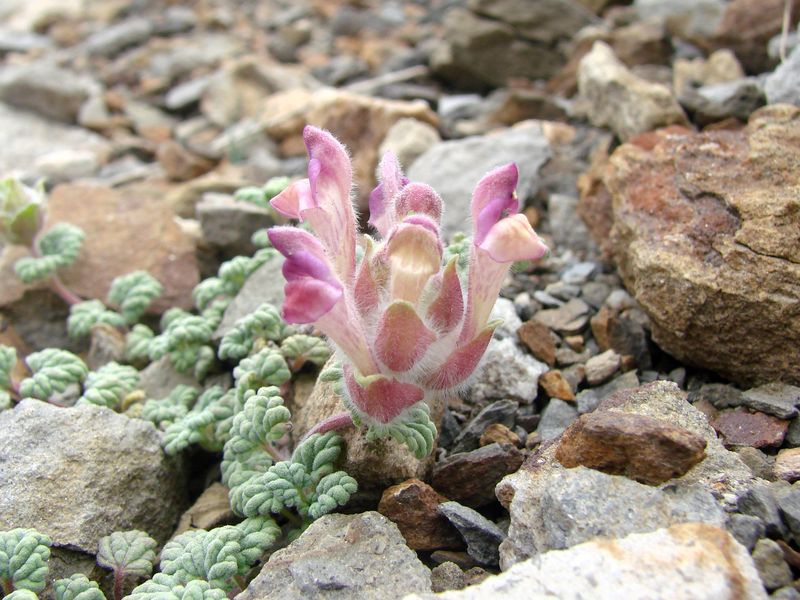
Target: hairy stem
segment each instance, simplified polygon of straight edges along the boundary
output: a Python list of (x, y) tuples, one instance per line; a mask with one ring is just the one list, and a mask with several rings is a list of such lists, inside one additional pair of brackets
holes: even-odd
[(281, 462), (287, 460), (288, 457), (281, 454), (279, 450), (273, 446), (270, 442), (266, 442), (260, 446), (272, 457), (275, 462)]
[(113, 592), (114, 600), (122, 600), (123, 596), (123, 584), (125, 573), (121, 570), (114, 570), (114, 581)]
[(50, 288), (63, 300), (69, 305), (72, 306), (83, 301), (83, 299), (66, 287), (57, 275), (53, 275), (50, 279)]
[(324, 433), (346, 427), (353, 424), (352, 417), (349, 412), (340, 412), (329, 417), (318, 423), (303, 436), (303, 440), (316, 433)]

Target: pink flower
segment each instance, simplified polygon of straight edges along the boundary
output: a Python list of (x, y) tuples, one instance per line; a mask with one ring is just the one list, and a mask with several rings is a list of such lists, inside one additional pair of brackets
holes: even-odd
[(274, 247), (286, 257), (283, 272), (287, 282), (283, 316), (290, 323), (315, 323), (338, 349), (342, 361), (347, 402), (357, 420), (394, 435), (392, 428), (429, 397), (460, 388), (477, 366), (498, 324), (486, 322), (508, 269), (514, 261), (540, 259), (548, 250), (519, 210), (514, 192), (519, 174), (513, 163), (493, 170), (478, 183), (472, 198), (473, 237), (467, 274), (459, 273), (455, 258), (443, 263), (443, 246), (439, 227), (443, 201), (429, 185), (407, 181), (392, 153), (385, 156), (379, 167), (379, 184), (370, 196), (370, 223), (381, 235), (380, 241), (364, 234), (359, 242), (363, 253), (356, 259), (357, 220), (351, 199), (352, 169), (345, 149), (328, 132), (309, 126), (303, 131), (310, 158), (308, 178), (294, 183), (271, 202), (281, 213), (309, 224), (315, 234), (291, 227), (273, 227), (268, 234)]

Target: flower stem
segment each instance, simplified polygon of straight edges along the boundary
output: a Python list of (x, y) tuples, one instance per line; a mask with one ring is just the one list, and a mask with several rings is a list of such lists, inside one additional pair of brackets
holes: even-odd
[(83, 301), (83, 299), (66, 287), (57, 275), (53, 275), (50, 279), (50, 288), (66, 303), (70, 306), (75, 305)]
[(114, 585), (113, 590), (114, 600), (122, 600), (123, 596), (123, 583), (125, 574), (120, 570), (114, 570)]
[(343, 428), (353, 424), (352, 417), (349, 412), (340, 412), (329, 417), (318, 423), (303, 436), (303, 440), (316, 433), (326, 433), (326, 432)]

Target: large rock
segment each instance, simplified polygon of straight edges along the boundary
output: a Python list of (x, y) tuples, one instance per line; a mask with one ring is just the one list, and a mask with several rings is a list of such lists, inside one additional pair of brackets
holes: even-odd
[(436, 145), (419, 157), (407, 171), (410, 180), (428, 183), (441, 195), (445, 205), (442, 220), (443, 234), (448, 237), (458, 230), (470, 234), (470, 203), (473, 190), (477, 182), (491, 169), (513, 161), (519, 165), (520, 175), (517, 193), (522, 201), (533, 197), (539, 187), (540, 178), (539, 171), (551, 156), (550, 145), (539, 124), (524, 124), (493, 135), (469, 137), (464, 139), (444, 142)]
[(683, 129), (672, 128), (644, 136), (616, 149), (601, 179), (613, 200), (613, 225), (609, 241), (624, 283), (650, 318), (653, 338), (663, 349), (679, 359), (713, 370), (743, 385), (778, 380), (796, 384), (800, 381), (800, 270), (800, 200), (793, 190), (800, 180), (797, 162), (800, 155), (800, 108), (776, 104), (756, 111), (743, 131), (714, 131), (696, 134)]
[[(80, 255), (73, 265), (58, 272), (67, 286), (82, 297), (105, 299), (113, 278), (138, 270), (146, 270), (164, 285), (164, 294), (152, 304), (157, 311), (174, 306), (188, 308), (192, 306), (191, 291), (199, 280), (194, 241), (177, 224), (161, 198), (162, 193), (157, 186), (139, 185), (117, 190), (105, 187), (76, 184), (65, 184), (54, 189), (50, 196), (45, 229), (57, 223), (66, 222), (80, 227), (86, 235)], [(3, 298), (6, 302), (16, 300), (25, 292), (23, 286), (11, 298)]]
[(475, 379), (470, 388), (469, 393), (472, 402), (480, 404), (502, 399), (518, 401), (523, 404), (530, 404), (536, 399), (538, 378), (548, 370), (548, 366), (526, 353), (510, 338), (500, 340), (492, 339), (480, 364), (476, 371)]
[(531, 42), (519, 36), (514, 27), (501, 21), (481, 17), (461, 8), (453, 8), (445, 16), (443, 37), (431, 55), (431, 66), (435, 73), (461, 88), (478, 90), (505, 85), (510, 78), (542, 79), (551, 77), (565, 61), (564, 57), (548, 44)]
[(236, 600), (305, 600), (310, 598), (337, 600), (381, 600), (401, 597), (406, 594), (430, 592), (430, 572), (407, 546), (397, 527), (385, 517), (374, 511), (356, 515), (327, 514), (316, 521), (294, 542), (286, 548), (274, 553), (245, 591), (236, 596)]
[(568, 39), (575, 35), (579, 30), (597, 18), (577, 0), (540, 0), (532, 3), (527, 0), (469, 0), (469, 8), (480, 15), (504, 22), (511, 26), (519, 36), (532, 41), (550, 44), (562, 39)]
[(99, 85), (89, 78), (70, 71), (46, 64), (35, 63), (33, 64), (8, 66), (0, 72), (0, 99), (12, 105), (27, 109), (52, 119), (68, 123), (75, 123), (81, 106), (90, 94), (99, 90)]
[(797, 46), (791, 53), (784, 62), (777, 67), (774, 72), (767, 76), (764, 83), (764, 89), (768, 103), (787, 103), (796, 105), (800, 105), (800, 46)]
[(436, 594), (406, 596), (404, 600), (483, 600), (487, 598), (506, 598), (510, 600), (549, 600), (553, 598), (608, 599), (623, 597), (629, 600), (672, 600), (678, 591), (681, 596), (695, 600), (766, 600), (767, 596), (753, 562), (746, 549), (724, 530), (710, 525), (690, 523), (677, 525), (650, 533), (633, 534), (621, 539), (589, 541), (566, 550), (550, 552), (514, 565), (510, 570), (467, 589)]
[[(55, 547), (65, 551), (73, 551), (93, 555), (97, 550), (99, 539), (117, 530), (140, 529), (162, 543), (169, 537), (185, 504), (185, 478), (178, 460), (169, 458), (162, 452), (160, 435), (152, 424), (120, 415), (108, 409), (89, 405), (70, 408), (62, 408), (28, 398), (11, 410), (0, 413), (0, 530), (22, 527), (36, 529), (52, 538)], [(56, 575), (68, 576), (71, 572)]]
[(508, 538), (501, 547), (501, 566), (506, 569), (513, 563), (549, 550), (566, 548), (596, 536), (617, 537), (636, 532), (645, 532), (679, 523), (696, 521), (721, 526), (726, 519), (722, 505), (732, 507), (737, 498), (753, 481), (752, 473), (736, 455), (724, 448), (702, 414), (687, 401), (684, 393), (672, 382), (657, 382), (632, 390), (624, 390), (606, 399), (597, 410), (636, 414), (666, 421), (700, 436), (706, 441), (706, 457), (682, 476), (660, 487), (643, 485), (625, 477), (610, 475), (582, 467), (566, 469), (555, 458), (556, 444), (548, 445), (528, 459), (518, 472), (505, 478), (496, 488), (497, 496), (509, 510), (511, 518)]
[(666, 86), (650, 82), (636, 76), (615, 56), (610, 46), (598, 41), (580, 63), (578, 74), (578, 86), (581, 96), (586, 102), (590, 122), (599, 127), (610, 127), (623, 141), (637, 134), (673, 123), (686, 123), (686, 117), (677, 101)]

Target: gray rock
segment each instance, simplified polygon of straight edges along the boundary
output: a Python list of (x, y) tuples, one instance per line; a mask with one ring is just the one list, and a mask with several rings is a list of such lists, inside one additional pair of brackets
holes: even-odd
[(552, 237), (556, 246), (560, 248), (570, 248), (585, 255), (596, 250), (596, 246), (585, 224), (577, 212), (578, 199), (573, 196), (561, 194), (550, 194), (547, 205)]
[(279, 308), (283, 306), (284, 294), (284, 285), (285, 281), (282, 274), (283, 257), (278, 255), (268, 260), (249, 277), (226, 310), (221, 323), (214, 335), (215, 340), (221, 339), (239, 319), (255, 311), (262, 303), (269, 302)]
[(778, 589), (773, 592), (770, 596), (770, 600), (800, 600), (800, 593), (795, 588), (790, 586), (786, 586)]
[(678, 37), (689, 40), (709, 37), (713, 35), (721, 21), (725, 10), (725, 2), (721, 0), (635, 0), (634, 5), (640, 19), (657, 19), (664, 22), (669, 32)]
[(682, 105), (694, 114), (694, 120), (700, 125), (704, 125), (729, 118), (735, 118), (746, 122), (751, 113), (764, 104), (764, 92), (759, 80), (751, 77), (728, 82), (705, 86), (695, 89), (686, 89), (679, 99)]
[(248, 202), (237, 200), (227, 194), (205, 193), (196, 206), (196, 213), (201, 225), (204, 241), (220, 250), (227, 257), (252, 255), (258, 249), (251, 243), (251, 237), (256, 231), (270, 227), (276, 223), (270, 211)]
[(545, 293), (560, 300), (567, 301), (578, 296), (580, 293), (580, 288), (578, 285), (568, 284), (563, 281), (557, 281), (546, 286)]
[(36, 160), (34, 167), (36, 171), (46, 177), (49, 184), (53, 185), (91, 176), (96, 172), (99, 166), (98, 155), (90, 150), (74, 149), (70, 150), (64, 149), (47, 153)]
[(141, 529), (162, 543), (169, 537), (186, 500), (181, 460), (168, 458), (162, 450), (159, 432), (148, 422), (123, 416), (108, 409), (89, 405), (70, 408), (61, 408), (36, 400), (24, 400), (14, 409), (0, 414), (0, 530), (19, 527), (34, 528), (50, 536), (57, 546), (94, 555), (100, 538), (116, 530)]
[(769, 104), (780, 103), (787, 103), (800, 106), (800, 46), (794, 48), (785, 61), (778, 66), (773, 73), (767, 76), (764, 85), (764, 90)]
[(780, 514), (784, 523), (788, 528), (796, 543), (800, 540), (800, 487), (795, 486), (788, 492), (780, 496), (777, 502)]
[(782, 419), (792, 419), (798, 415), (798, 405), (800, 405), (800, 387), (782, 383), (774, 382), (746, 390), (742, 395), (742, 404), (754, 410), (770, 414)]
[(33, 63), (25, 65), (15, 65), (4, 67), (0, 73), (0, 99), (8, 104), (29, 110), (54, 120), (69, 123), (75, 123), (82, 103), (98, 89), (98, 84), (84, 75), (44, 63)]
[(529, 404), (536, 400), (538, 377), (548, 370), (548, 366), (527, 354), (510, 338), (499, 340), (493, 338), (490, 342), (481, 363), (476, 371), (476, 376), (469, 393), (474, 403), (478, 403), (501, 399), (515, 400), (522, 404)]
[(465, 574), (459, 566), (452, 562), (446, 561), (431, 570), (432, 592), (441, 592), (451, 590), (458, 590), (463, 589), (466, 585), (466, 578)]
[(752, 560), (747, 551), (723, 530), (707, 525), (690, 523), (648, 533), (634, 534), (621, 539), (589, 541), (566, 550), (549, 552), (519, 563), (500, 575), (488, 578), (478, 585), (442, 594), (409, 595), (403, 600), (485, 600), (491, 598), (506, 598), (510, 600), (599, 599), (626, 598), (632, 600), (672, 600), (678, 591), (681, 596), (695, 600), (745, 599), (763, 600), (767, 598)]
[(570, 266), (561, 275), (561, 281), (570, 284), (580, 285), (585, 283), (598, 269), (598, 264), (591, 261), (586, 261), (584, 262), (580, 262)]
[(551, 329), (560, 333), (569, 335), (578, 333), (585, 327), (589, 320), (590, 308), (588, 304), (579, 298), (573, 298), (559, 308), (542, 310), (533, 315), (535, 319), (543, 323)]
[(630, 71), (619, 61), (610, 47), (599, 40), (581, 61), (578, 72), (578, 85), (581, 97), (586, 101), (589, 120), (597, 127), (610, 127), (618, 137), (624, 141), (637, 134), (675, 123), (686, 124), (686, 117), (677, 101), (666, 86), (639, 78)]
[(86, 41), (86, 48), (89, 53), (96, 56), (110, 57), (129, 47), (141, 44), (148, 40), (153, 31), (153, 26), (146, 18), (134, 17), (112, 26), (101, 29), (89, 37)]
[(539, 170), (551, 156), (550, 146), (539, 125), (527, 125), (513, 128), (494, 135), (470, 137), (460, 140), (447, 141), (435, 145), (419, 157), (407, 171), (409, 179), (426, 183), (434, 187), (441, 196), (446, 207), (442, 219), (443, 235), (447, 238), (459, 230), (470, 234), (470, 203), (474, 186), (492, 168), (515, 161), (520, 167), (520, 176), (517, 193), (523, 203), (534, 196), (539, 186)]
[(186, 385), (197, 388), (200, 387), (196, 379), (190, 375), (181, 373), (175, 370), (168, 356), (166, 356), (154, 362), (152, 362), (140, 372), (140, 387), (145, 393), (147, 398), (159, 399), (167, 397), (177, 385)]
[(38, 34), (31, 32), (8, 30), (4, 29), (0, 31), (0, 53), (17, 52), (22, 53), (26, 53), (33, 50), (47, 50), (53, 48), (53, 43), (47, 36)]
[(651, 531), (678, 523), (699, 522), (722, 526), (725, 522), (725, 514), (712, 495), (700, 486), (665, 486), (661, 488), (644, 485), (621, 476), (614, 476), (582, 467), (565, 469), (559, 465), (548, 465), (535, 472), (526, 471), (524, 467), (516, 474), (506, 478), (499, 486), (513, 485), (513, 502), (510, 507), (511, 525), (508, 538), (501, 546), (501, 568), (505, 569), (525, 558), (553, 550), (568, 548), (596, 537), (619, 537), (634, 533)]
[(785, 561), (782, 549), (774, 540), (765, 538), (758, 541), (753, 551), (752, 555), (753, 561), (764, 585), (769, 591), (791, 584), (793, 580), (791, 570)]
[(481, 15), (507, 23), (512, 26), (518, 35), (531, 41), (552, 44), (561, 39), (569, 39), (585, 26), (597, 20), (595, 16), (579, 1), (571, 0), (538, 0), (532, 3), (527, 0), (470, 0), (469, 5), (470, 9)]
[(517, 330), (523, 324), (517, 313), (514, 303), (510, 300), (501, 297), (497, 299), (490, 315), (489, 320), (501, 319), (503, 321), (497, 329), (495, 329), (494, 336), (499, 339), (510, 337), (515, 339)]
[(716, 409), (733, 408), (743, 405), (742, 392), (733, 386), (725, 384), (712, 383), (703, 385), (697, 390), (691, 393), (690, 398), (692, 402), (698, 402), (704, 400), (710, 402)]
[(578, 411), (574, 404), (556, 398), (552, 398), (544, 410), (538, 427), (537, 432), (543, 441), (546, 441), (557, 438), (570, 424), (578, 418)]
[(167, 109), (172, 111), (181, 110), (199, 102), (208, 85), (210, 80), (210, 76), (202, 76), (182, 83), (172, 88), (167, 92), (164, 102)]
[(779, 495), (775, 493), (784, 486), (789, 487), (785, 482), (781, 482), (772, 484), (760, 481), (751, 486), (737, 498), (737, 510), (743, 514), (759, 518), (765, 526), (767, 535), (784, 537), (786, 533), (786, 528), (779, 510), (778, 499)]
[(188, 31), (195, 27), (197, 20), (194, 10), (187, 6), (169, 6), (163, 12), (155, 23), (153, 32), (158, 35), (171, 35)]
[(376, 511), (354, 515), (328, 514), (316, 521), (295, 541), (287, 547), (274, 553), (258, 575), (242, 593), (236, 596), (236, 600), (298, 599), (381, 600), (400, 597), (406, 594), (429, 592), (431, 588), (430, 572), (407, 546), (396, 525)]
[(499, 561), (499, 553), (498, 548), (501, 542), (505, 539), (506, 535), (497, 525), (474, 510), (458, 503), (450, 501), (441, 503), (438, 509), (460, 533), (467, 545), (467, 553), (481, 565), (490, 566), (496, 566)]
[(604, 382), (610, 378), (619, 368), (621, 363), (621, 356), (613, 350), (609, 350), (592, 357), (586, 362), (585, 369), (585, 374), (587, 382), (591, 385), (596, 385)]
[(757, 541), (766, 535), (766, 529), (764, 524), (758, 517), (736, 513), (729, 514), (727, 527), (730, 532), (736, 539), (740, 543), (746, 547), (748, 551), (752, 551)]
[(454, 453), (467, 452), (478, 448), (480, 437), (488, 426), (497, 423), (502, 424), (509, 428), (513, 428), (519, 403), (508, 400), (501, 400), (488, 405), (466, 424), (454, 442), (450, 452)]
[(546, 44), (532, 43), (520, 37), (512, 26), (494, 19), (481, 18), (469, 11), (455, 7), (447, 13), (444, 19), (444, 30), (442, 38), (431, 54), (430, 63), (435, 73), (451, 82), (457, 87), (470, 90), (476, 90), (505, 85), (509, 78), (518, 77), (534, 79), (549, 78), (566, 62), (562, 54)]
[(800, 417), (799, 417), (792, 420), (787, 431), (784, 441), (784, 447), (794, 448), (796, 447), (800, 447)]
[(441, 141), (441, 137), (436, 128), (429, 124), (412, 118), (402, 118), (397, 121), (388, 131), (379, 149), (379, 155), (383, 156), (387, 151), (392, 151), (397, 157), (401, 165), (408, 167), (422, 154)]

